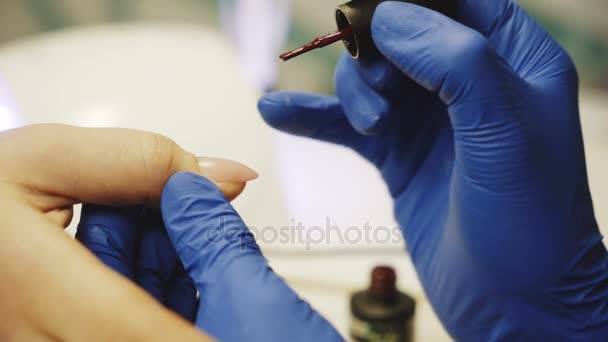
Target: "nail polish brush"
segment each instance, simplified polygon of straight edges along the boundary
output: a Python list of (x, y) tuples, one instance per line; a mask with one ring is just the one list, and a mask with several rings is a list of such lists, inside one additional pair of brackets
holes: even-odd
[[(371, 23), (375, 10), (378, 5), (387, 0), (353, 0), (338, 6), (335, 16), (338, 30), (327, 35), (316, 38), (309, 43), (303, 46), (285, 53), (280, 56), (281, 60), (286, 61), (315, 49), (321, 48), (332, 44), (339, 41), (343, 41), (345, 47), (351, 56), (355, 59), (361, 58), (366, 59), (378, 57), (380, 55), (373, 41), (371, 33)], [(414, 4), (428, 8), (449, 16), (453, 16), (456, 11), (457, 0), (402, 0), (400, 1)]]

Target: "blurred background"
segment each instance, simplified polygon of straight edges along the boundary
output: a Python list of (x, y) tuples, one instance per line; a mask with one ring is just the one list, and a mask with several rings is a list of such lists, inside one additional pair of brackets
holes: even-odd
[[(0, 44), (37, 34), (80, 26), (139, 21), (159, 21), (191, 23), (229, 32), (232, 39), (237, 35), (254, 37), (256, 31), (270, 27), (278, 31), (276, 36), (268, 35), (267, 39), (279, 40), (278, 46), (282, 46), (285, 37), (287, 46), (295, 46), (334, 29), (333, 7), (342, 1), (312, 0), (268, 0), (256, 1), (218, 0), (175, 0), (170, 2), (158, 0), (1, 0), (0, 5)], [(586, 0), (584, 6), (567, 0), (520, 0), (521, 4), (542, 23), (545, 28), (568, 49), (576, 62), (585, 85), (608, 90), (608, 23), (605, 19), (608, 3), (603, 0)], [(299, 89), (330, 92), (333, 88), (332, 75), (336, 59), (342, 50), (338, 45), (282, 66), (278, 88), (284, 88), (296, 85)], [(239, 42), (241, 48), (248, 49), (248, 42)], [(247, 18), (255, 14), (258, 18)]]
[[(333, 8), (342, 1), (309, 0), (0, 0), (0, 130), (41, 122), (53, 122), (90, 126), (130, 127), (158, 132), (169, 136), (188, 149), (201, 154), (225, 157), (243, 161), (259, 171), (262, 176), (235, 204), (252, 227), (274, 268), (347, 336), (349, 320), (348, 300), (351, 292), (367, 287), (369, 272), (374, 265), (387, 264), (397, 268), (400, 287), (417, 299), (416, 341), (449, 341), (425, 298), (400, 240), (356, 239), (343, 243), (332, 234), (344, 234), (351, 227), (394, 228), (390, 200), (375, 170), (347, 150), (276, 133), (265, 127), (256, 110), (257, 97), (268, 90), (294, 90), (333, 93), (333, 70), (343, 47), (337, 44), (286, 63), (278, 63), (278, 53), (335, 29)], [(608, 170), (608, 22), (605, 18), (608, 8), (607, 0), (585, 0), (584, 4), (565, 0), (521, 0), (521, 4), (568, 50), (577, 65), (581, 79), (581, 107), (591, 183), (598, 219), (606, 234), (608, 230), (608, 182), (603, 178)], [(288, 227), (292, 232), (299, 223), (318, 234), (284, 242), (275, 236), (278, 227)], [(336, 228), (330, 235), (326, 227)]]

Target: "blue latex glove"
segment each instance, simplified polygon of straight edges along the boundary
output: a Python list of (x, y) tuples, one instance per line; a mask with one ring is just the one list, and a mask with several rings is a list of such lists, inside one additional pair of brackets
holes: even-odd
[(159, 210), (142, 209), (141, 207), (123, 208), (114, 208), (102, 206), (86, 205), (82, 209), (81, 221), (78, 227), (76, 238), (81, 242), (108, 266), (136, 283), (164, 305), (179, 314), (187, 320), (194, 321), (198, 304), (195, 287), (179, 260), (164, 228)]
[(464, 341), (528, 340), (533, 341), (605, 340), (608, 335), (608, 258), (598, 230), (589, 193), (578, 109), (578, 84), (576, 70), (566, 52), (512, 0), (460, 0), (456, 21), (416, 5), (388, 1), (377, 7), (372, 26), (373, 39), (385, 58), (372, 63), (358, 63), (345, 56), (337, 68), (337, 97), (291, 93), (269, 94), (258, 105), (266, 121), (281, 131), (349, 146), (378, 167), (394, 199), (395, 212), (420, 278), (433, 307), (452, 337)]
[(186, 173), (178, 173), (169, 180), (163, 192), (161, 208), (168, 233), (186, 270), (194, 280), (200, 293), (201, 302), (196, 322), (197, 326), (222, 341), (338, 341), (343, 340), (330, 324), (303, 301), (272, 271), (249, 230), (229, 202), (213, 183), (197, 175)]
[[(133, 280), (170, 308), (190, 319), (196, 316), (196, 326), (222, 341), (341, 341), (342, 339), (332, 326), (294, 293), (269, 267), (249, 230), (219, 189), (211, 182), (195, 174), (177, 173), (167, 184), (163, 192), (161, 209), (166, 229), (159, 213), (149, 210), (140, 218), (137, 210), (90, 206), (85, 207), (77, 237), (107, 265)], [(194, 288), (183, 276), (183, 271), (177, 257), (182, 261), (186, 271), (200, 293), (200, 305), (196, 314), (191, 310), (197, 306)]]

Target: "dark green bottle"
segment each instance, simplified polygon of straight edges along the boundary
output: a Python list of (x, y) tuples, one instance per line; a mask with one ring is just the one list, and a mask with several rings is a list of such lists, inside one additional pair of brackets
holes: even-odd
[(353, 341), (370, 342), (411, 342), (413, 338), (414, 327), (413, 322), (415, 311), (415, 301), (407, 295), (397, 290), (396, 285), (396, 275), (393, 267), (381, 266), (372, 270), (370, 286), (367, 290), (355, 293), (351, 298), (351, 320), (350, 333)]

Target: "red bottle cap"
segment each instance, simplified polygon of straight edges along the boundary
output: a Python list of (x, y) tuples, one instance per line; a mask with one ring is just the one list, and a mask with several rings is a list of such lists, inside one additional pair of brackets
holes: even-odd
[(379, 266), (374, 268), (371, 275), (371, 284), (369, 290), (370, 294), (375, 297), (382, 300), (387, 300), (394, 299), (398, 292), (396, 286), (396, 275), (395, 271), (392, 267), (386, 266)]

